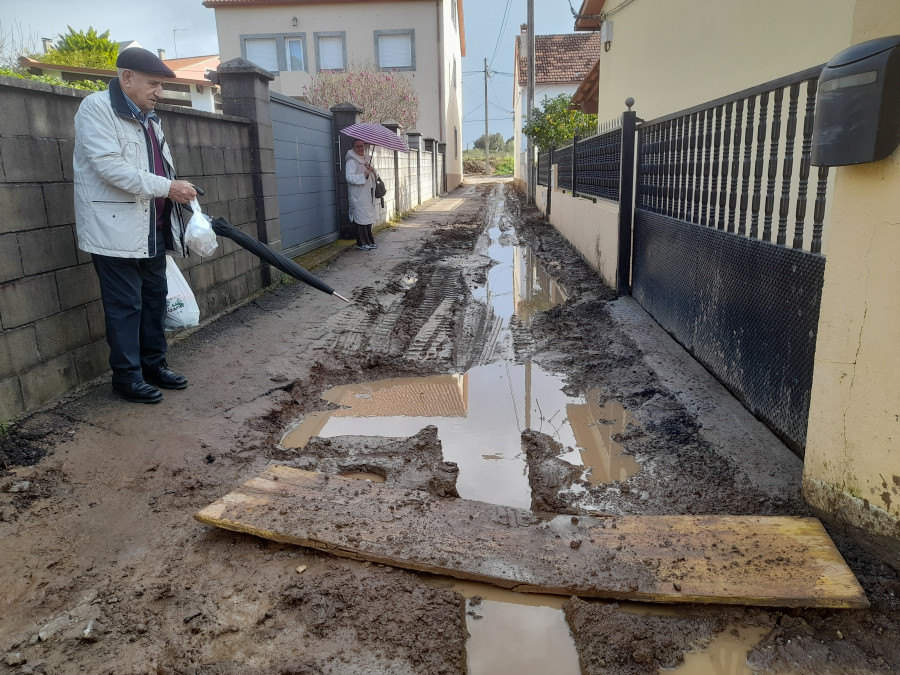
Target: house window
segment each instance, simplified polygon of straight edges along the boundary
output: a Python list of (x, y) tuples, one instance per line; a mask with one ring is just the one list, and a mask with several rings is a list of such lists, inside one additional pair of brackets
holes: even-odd
[(286, 38), (285, 40), (287, 69), (293, 71), (301, 71), (306, 70), (305, 45), (305, 39), (301, 37), (299, 38)]
[(414, 29), (399, 29), (395, 30), (375, 30), (375, 49), (377, 65), (381, 70), (415, 70), (415, 42)]
[(346, 55), (345, 32), (315, 32), (315, 36), (317, 63), (317, 70), (321, 71), (326, 70), (343, 70), (346, 65)]
[(287, 70), (307, 70), (305, 42), (305, 33), (280, 34), (266, 34), (244, 35), (240, 36), (242, 56), (262, 68), (271, 72), (277, 72)]
[(279, 70), (278, 63), (277, 44), (275, 38), (254, 38), (244, 40), (244, 54), (246, 59), (266, 70), (276, 72)]

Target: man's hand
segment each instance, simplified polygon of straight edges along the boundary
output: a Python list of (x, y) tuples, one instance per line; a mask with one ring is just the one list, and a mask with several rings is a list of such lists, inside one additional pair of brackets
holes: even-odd
[(197, 196), (197, 191), (191, 183), (181, 180), (176, 180), (171, 182), (170, 188), (168, 196), (172, 201), (182, 204), (187, 204)]

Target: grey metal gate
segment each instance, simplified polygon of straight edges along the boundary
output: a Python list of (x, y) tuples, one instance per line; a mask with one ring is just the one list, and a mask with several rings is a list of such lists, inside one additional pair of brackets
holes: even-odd
[[(810, 151), (819, 67), (690, 109), (639, 125), (631, 293), (653, 318), (800, 455), (804, 451), (825, 258), (820, 254), (828, 175), (828, 168), (819, 168), (816, 184), (810, 179)], [(812, 230), (807, 229), (807, 193), (815, 191)]]
[(275, 167), (283, 252), (291, 258), (337, 240), (339, 235), (336, 206), (336, 192), (333, 152), (332, 113), (271, 91), (270, 96), (274, 139)]

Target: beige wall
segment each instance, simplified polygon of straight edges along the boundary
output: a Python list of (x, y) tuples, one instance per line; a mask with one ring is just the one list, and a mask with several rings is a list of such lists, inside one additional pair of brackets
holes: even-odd
[[(810, 503), (868, 531), (900, 540), (900, 335), (900, 150), (878, 163), (836, 168), (829, 238), (824, 251), (827, 259), (819, 327), (804, 474), (804, 491)], [(859, 0), (854, 17), (852, 44), (884, 35), (900, 34), (900, 4), (893, 0)]]
[[(304, 33), (308, 72), (281, 71), (270, 85), (270, 90), (289, 96), (300, 96), (316, 72), (315, 32), (345, 31), (347, 62), (367, 60), (375, 64), (375, 46), (374, 31), (402, 28), (415, 30), (415, 70), (401, 73), (413, 82), (419, 97), (419, 115), (416, 127), (425, 137), (436, 138), (448, 144), (447, 172), (462, 173), (461, 152), (451, 152), (454, 139), (453, 127), (457, 126), (461, 137), (461, 88), (458, 83), (455, 89), (450, 88), (453, 54), (457, 61), (457, 79), (461, 77), (460, 43), (449, 17), (450, 2), (387, 2), (362, 5), (322, 3), (308, 6), (290, 5), (267, 7), (215, 8), (220, 57), (223, 62), (241, 56), (240, 35), (263, 34)], [(438, 52), (438, 31), (442, 25), (447, 37), (440, 45), (442, 53)], [(292, 17), (298, 17), (298, 26), (292, 26)]]
[[(550, 201), (550, 223), (572, 244), (582, 257), (602, 278), (604, 282), (612, 288), (616, 288), (616, 281), (618, 250), (618, 219), (619, 207), (618, 203), (600, 199), (595, 202), (590, 199), (574, 197), (568, 193), (554, 189)], [(547, 188), (543, 186), (536, 186), (535, 202), (542, 213), (546, 214)]]
[[(647, 120), (667, 114), (823, 63), (849, 45), (855, 0), (663, 0), (632, 2), (613, 16), (613, 39), (610, 50), (601, 54), (599, 76), (599, 120), (604, 121), (621, 114), (626, 97), (634, 97), (637, 115)], [(703, 41), (702, 49), (697, 47), (698, 39)]]

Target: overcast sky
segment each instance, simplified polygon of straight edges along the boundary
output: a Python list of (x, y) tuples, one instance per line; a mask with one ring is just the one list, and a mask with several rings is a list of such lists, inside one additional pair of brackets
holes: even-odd
[[(6, 33), (13, 29), (40, 50), (42, 36), (56, 40), (71, 25), (76, 31), (92, 27), (101, 32), (109, 29), (111, 39), (118, 41), (135, 40), (149, 50), (165, 49), (169, 58), (212, 54), (218, 53), (214, 10), (203, 7), (202, 0), (155, 0), (151, 2), (123, 3), (119, 0), (0, 0), (0, 30)], [(484, 61), (486, 57), (494, 74), (489, 81), (489, 121), (491, 133), (502, 132), (505, 138), (512, 137), (513, 39), (527, 19), (527, 0), (463, 0), (468, 55), (463, 60), (463, 142), (465, 148), (484, 133)], [(534, 0), (536, 34), (571, 33), (574, 22), (570, 7), (579, 8), (580, 0)]]

